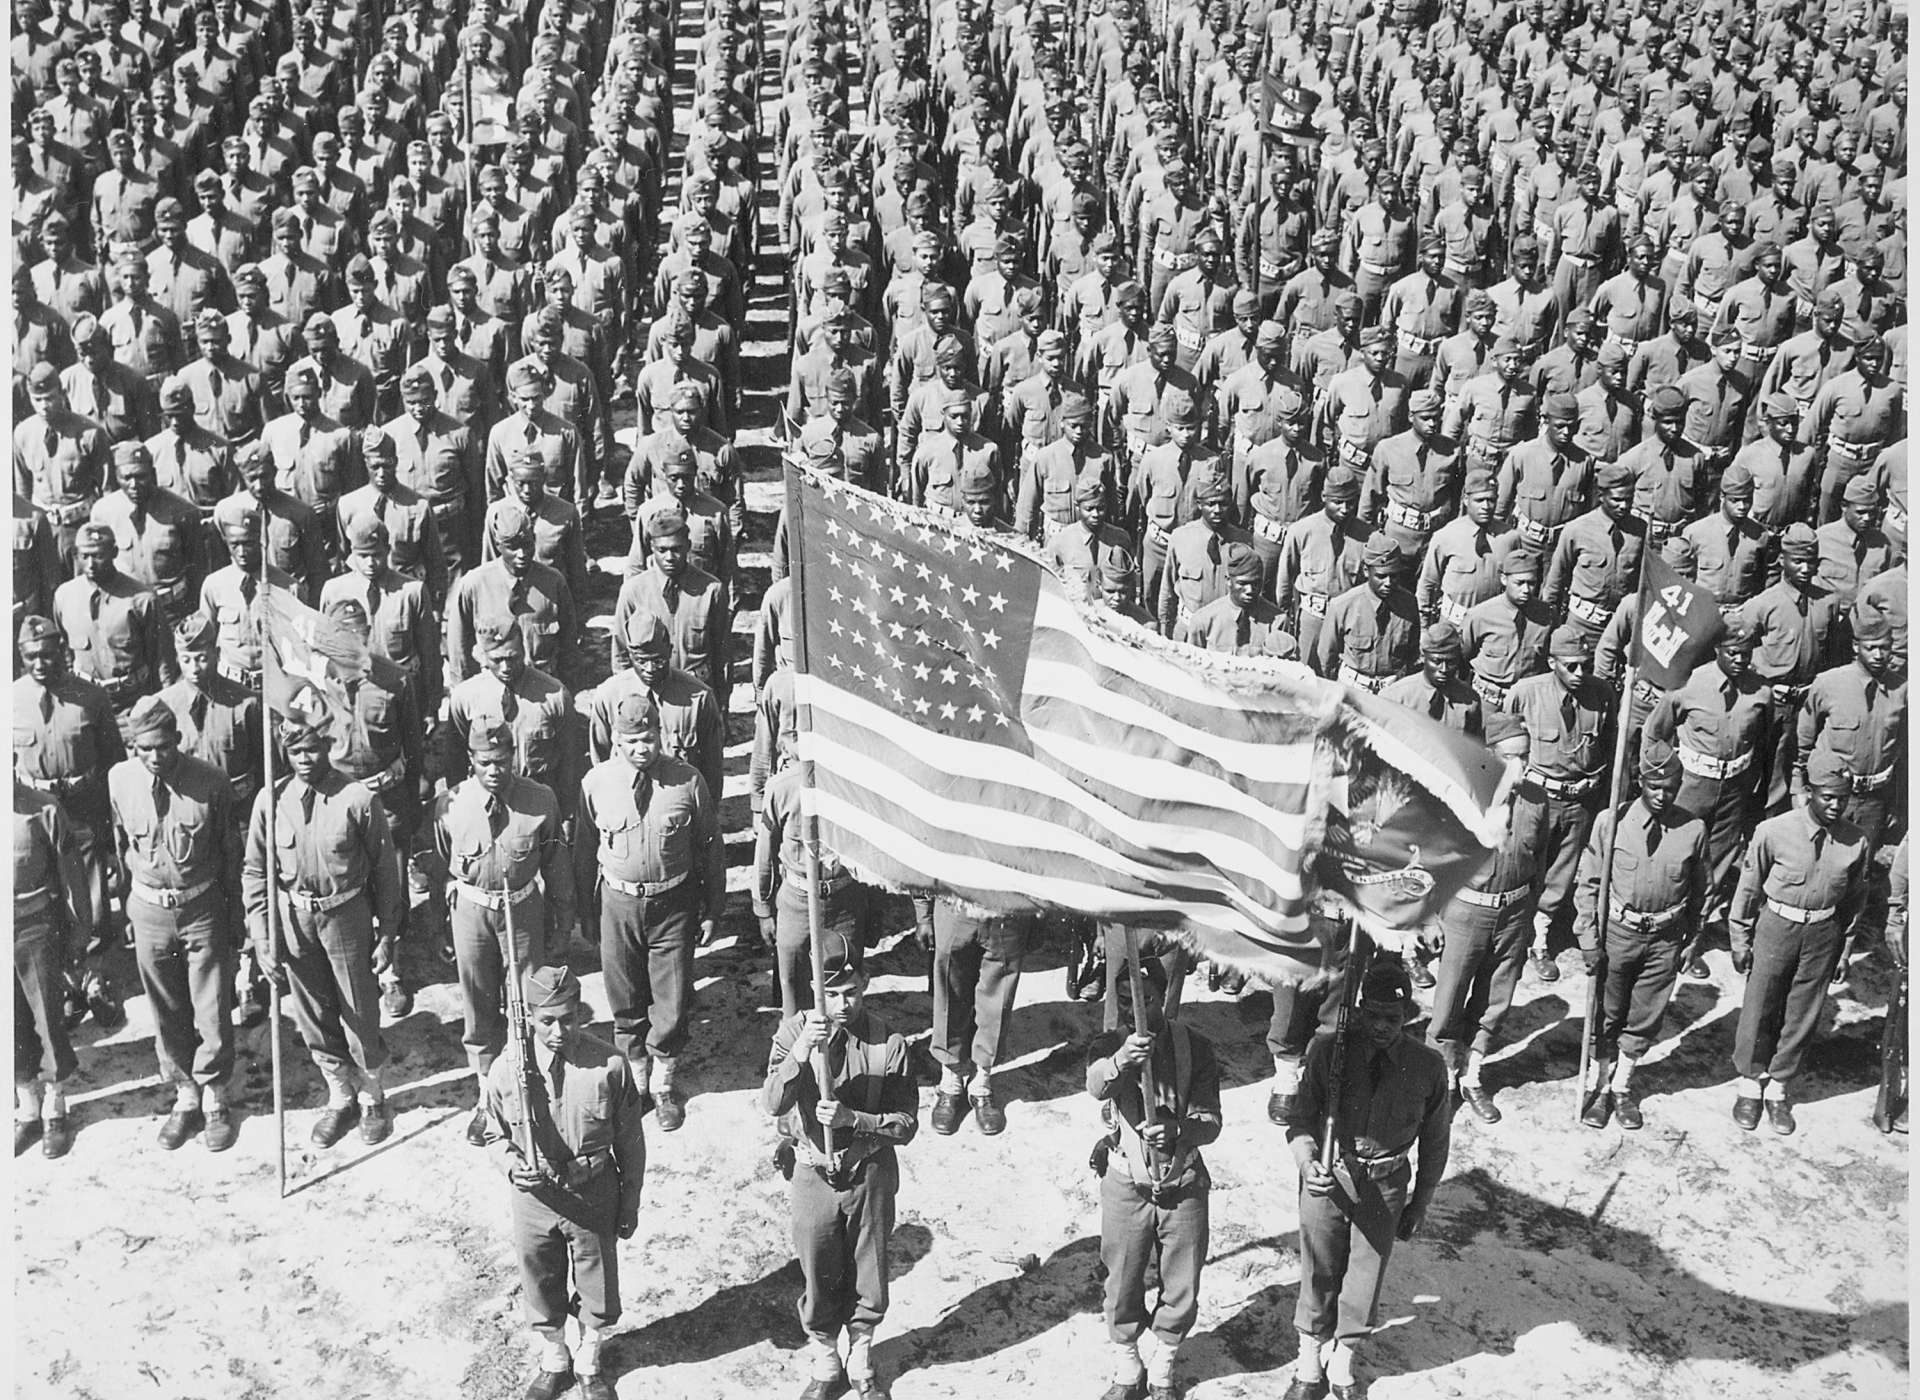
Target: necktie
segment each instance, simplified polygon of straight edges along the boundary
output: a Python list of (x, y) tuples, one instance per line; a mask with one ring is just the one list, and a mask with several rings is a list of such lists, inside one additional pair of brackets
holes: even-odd
[(303, 450), (308, 446), (311, 435), (311, 427), (303, 421), (299, 428), (298, 447)]
[(506, 806), (498, 796), (490, 794), (486, 799), (485, 810), (491, 837), (496, 839), (506, 828), (508, 819)]
[(130, 308), (129, 323), (136, 341), (143, 335), (144, 321), (144, 313), (137, 304)]
[(190, 724), (197, 731), (203, 728), (208, 706), (208, 698), (204, 692), (196, 691), (188, 707), (188, 716)]
[(1437, 689), (1432, 692), (1429, 703), (1429, 717), (1437, 721), (1441, 719), (1446, 707), (1445, 696)]
[(363, 340), (371, 334), (372, 324), (370, 316), (363, 313), (358, 317), (358, 333)]
[(100, 615), (103, 599), (102, 589), (94, 587), (89, 590), (88, 605), (90, 618), (97, 621)]
[(1237, 614), (1235, 637), (1236, 649), (1243, 649), (1250, 644), (1251, 615), (1247, 610), (1243, 609)]
[(420, 452), (424, 458), (427, 448), (428, 430), (426, 425), (423, 421), (417, 426), (416, 438)]
[(529, 417), (524, 430), (524, 439), (526, 443), (532, 444), (536, 441), (538, 434), (537, 427)]
[(210, 389), (217, 406), (217, 402), (224, 392), (224, 378), (217, 368), (211, 368), (209, 376)]
[(50, 720), (53, 712), (53, 696), (50, 688), (42, 687), (40, 691), (39, 702), (39, 712), (41, 720), (45, 722)]
[(44, 428), (44, 452), (50, 458), (56, 454), (60, 440), (59, 435), (54, 427), (49, 424)]
[(173, 454), (176, 471), (180, 479), (184, 481), (185, 466), (187, 450), (184, 438), (176, 436), (173, 445)]
[(156, 778), (153, 785), (152, 796), (154, 812), (157, 819), (164, 820), (168, 812), (170, 804), (170, 794), (163, 780)]
[(500, 709), (502, 721), (510, 725), (517, 716), (518, 708), (518, 700), (514, 691), (508, 686), (503, 683), (501, 689)]
[(561, 1101), (563, 1086), (565, 1061), (557, 1053), (554, 1057), (551, 1072), (551, 1104), (558, 1105)]
[(312, 785), (303, 782), (301, 786), (300, 801), (301, 815), (303, 824), (310, 823), (316, 801), (317, 793)]
[(646, 812), (650, 803), (651, 785), (651, 776), (649, 771), (643, 769), (638, 772), (634, 785), (635, 808), (643, 816)]

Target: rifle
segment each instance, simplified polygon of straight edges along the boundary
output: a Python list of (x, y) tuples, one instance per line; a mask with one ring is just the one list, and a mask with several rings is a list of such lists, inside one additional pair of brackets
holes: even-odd
[(1331, 1173), (1337, 1156), (1338, 1116), (1353, 1016), (1358, 1005), (1360, 991), (1373, 951), (1369, 937), (1357, 924), (1349, 921), (1351, 951), (1349, 955), (1347, 977), (1333, 1035), (1327, 1091), (1325, 1131), (1320, 1147), (1321, 1165)]
[(504, 921), (503, 942), (503, 960), (508, 1028), (508, 1049), (512, 1062), (518, 1122), (524, 1124), (524, 1141), (515, 1141), (528, 1165), (537, 1171), (545, 1171), (536, 1139), (532, 1107), (538, 1095), (544, 1093), (531, 1049), (531, 1037), (515, 946), (511, 893), (503, 877), (501, 890)]

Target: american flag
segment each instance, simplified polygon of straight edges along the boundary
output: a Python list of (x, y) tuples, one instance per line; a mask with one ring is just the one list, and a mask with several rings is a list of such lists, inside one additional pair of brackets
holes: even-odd
[(1017, 542), (809, 471), (788, 470), (788, 525), (794, 553), (801, 761), (812, 764), (811, 802), (823, 843), (865, 879), (888, 888), (945, 893), (994, 912), (1060, 910), (1172, 930), (1200, 955), (1275, 980), (1310, 980), (1320, 959), (1306, 916), (1317, 894), (1337, 900), (1376, 934), (1396, 940), (1423, 924), (1484, 859), (1499, 830), (1503, 767), (1484, 750), (1425, 720), (1286, 663), (1223, 658), (1171, 643), (1070, 597), (1064, 583)]

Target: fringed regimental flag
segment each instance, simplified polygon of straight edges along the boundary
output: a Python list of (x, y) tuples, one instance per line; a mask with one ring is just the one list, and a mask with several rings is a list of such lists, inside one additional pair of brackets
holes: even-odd
[(1503, 828), (1505, 768), (1489, 751), (1409, 712), (1286, 663), (1233, 659), (1174, 644), (1070, 595), (1065, 584), (1016, 541), (979, 532), (958, 519), (899, 505), (834, 478), (788, 469), (802, 760), (812, 763), (811, 801), (823, 842), (864, 879), (887, 888), (942, 893), (994, 912), (1061, 910), (1169, 930), (1202, 956), (1273, 981), (1311, 981), (1320, 956), (1306, 916), (1316, 897), (1333, 899), (1373, 934), (1400, 947), (1484, 861)]
[(336, 620), (314, 610), (285, 588), (266, 583), (260, 588), (255, 604), (268, 654), (263, 683), (264, 698), (272, 715), (330, 718), (335, 751), (344, 751), (356, 723), (349, 685), (365, 677), (370, 666), (368, 645)]

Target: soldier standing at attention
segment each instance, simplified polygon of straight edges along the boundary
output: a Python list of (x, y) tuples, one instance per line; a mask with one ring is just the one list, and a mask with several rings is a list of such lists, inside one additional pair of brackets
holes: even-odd
[(34, 789), (17, 774), (13, 781), (15, 1021), (16, 1063), (15, 1157), (39, 1138), (45, 1157), (59, 1159), (72, 1148), (73, 1132), (68, 1118), (65, 1087), (78, 1068), (64, 1013), (68, 945), (88, 940), (99, 913), (89, 904), (92, 891), (74, 829), (54, 796)]
[[(783, 1154), (792, 1149), (790, 1200), (793, 1242), (805, 1281), (797, 1312), (807, 1336), (811, 1379), (799, 1400), (832, 1400), (850, 1387), (861, 1400), (887, 1400), (889, 1390), (873, 1369), (872, 1338), (888, 1307), (888, 1244), (900, 1176), (895, 1148), (911, 1141), (917, 1129), (917, 1095), (904, 1037), (890, 1031), (865, 1009), (866, 977), (848, 941), (830, 934), (825, 944), (822, 1006), (784, 1019), (773, 1041), (761, 1104), (778, 1120)], [(849, 1339), (844, 1365), (837, 1346), (843, 1330)], [(823, 1063), (827, 1078), (827, 1094), (816, 1075)]]
[(1734, 1065), (1739, 1076), (1733, 1118), (1745, 1130), (1756, 1128), (1763, 1105), (1772, 1131), (1788, 1136), (1796, 1127), (1788, 1096), (1827, 1000), (1829, 983), (1842, 973), (1866, 895), (1870, 850), (1865, 834), (1842, 814), (1856, 777), (1846, 758), (1822, 747), (1806, 763), (1805, 803), (1759, 824), (1742, 863), (1729, 919), (1734, 969), (1747, 979), (1735, 1036)]
[[(654, 1100), (663, 1130), (676, 1131), (684, 1120), (684, 1098), (674, 1082), (677, 1057), (689, 1037), (694, 999), (694, 952), (712, 941), (716, 919), (725, 902), (725, 855), (716, 804), (703, 777), (688, 764), (662, 752), (659, 711), (650, 693), (638, 692), (621, 698), (612, 719), (615, 756), (592, 768), (582, 785), (576, 845), (585, 913), (597, 929), (617, 1047), (632, 1063), (643, 1101)], [(655, 1061), (660, 1071), (657, 1100), (650, 1090)]]
[[(549, 941), (562, 947), (575, 921), (573, 859), (563, 840), (560, 806), (552, 789), (516, 773), (514, 732), (504, 723), (475, 725), (468, 737), (468, 758), (473, 774), (440, 798), (433, 825), (434, 852), (448, 879), (453, 941), (461, 993), (466, 1052), (483, 1091), (466, 1133), (470, 1144), (484, 1147), (487, 1118), (483, 1087), (508, 1033), (502, 1008), (503, 977), (544, 962)], [(503, 954), (508, 904), (512, 906), (514, 940), (508, 965)]]
[[(538, 1349), (538, 1372), (526, 1392), (527, 1400), (556, 1400), (578, 1380), (582, 1400), (615, 1400), (614, 1384), (601, 1373), (600, 1350), (606, 1333), (622, 1316), (616, 1241), (631, 1239), (636, 1230), (646, 1161), (642, 1099), (627, 1062), (612, 1046), (585, 1032), (592, 1017), (582, 1005), (579, 979), (563, 966), (538, 966), (526, 973), (523, 984), (528, 1027), (510, 1029), (531, 1041), (529, 1075), (540, 1083), (516, 1089), (514, 1059), (495, 1060), (483, 1086), (484, 1140), (491, 1156), (513, 1184), (512, 1239), (520, 1264), (522, 1306)], [(569, 1350), (566, 1324), (577, 1303), (578, 1340)], [(529, 1142), (536, 1148), (537, 1164), (524, 1149)]]
[[(1639, 768), (1640, 794), (1615, 812), (1603, 813), (1593, 826), (1577, 869), (1575, 933), (1590, 973), (1605, 958), (1599, 1021), (1594, 1033), (1594, 1069), (1598, 1076), (1612, 1068), (1587, 1099), (1581, 1121), (1602, 1129), (1616, 1113), (1623, 1129), (1638, 1130), (1644, 1121), (1632, 1083), (1632, 1071), (1656, 1039), (1678, 975), (1683, 945), (1699, 920), (1708, 884), (1710, 867), (1706, 824), (1677, 805), (1684, 770), (1671, 743), (1648, 735), (1642, 742)], [(1612, 864), (1607, 911), (1599, 908), (1603, 860)]]
[[(328, 1101), (310, 1134), (317, 1147), (332, 1147), (358, 1122), (363, 1142), (374, 1146), (391, 1136), (392, 1124), (381, 1077), (388, 1054), (380, 1029), (380, 979), (391, 970), (404, 906), (404, 887), (389, 821), (377, 794), (332, 767), (329, 723), (295, 716), (283, 722), (278, 733), (292, 773), (272, 794), (261, 793), (252, 811), (241, 878), (254, 961), (271, 977), (276, 966), (287, 973), (292, 1018), (327, 1087)], [(268, 899), (281, 898), (282, 945), (275, 950), (268, 936)], [(268, 803), (273, 803), (276, 889), (268, 888)]]
[[(1400, 960), (1384, 959), (1367, 970), (1362, 978), (1337, 1104), (1331, 1103), (1332, 1038), (1321, 1037), (1309, 1048), (1302, 1083), (1287, 1120), (1287, 1139), (1301, 1176), (1299, 1209), (1302, 1273), (1295, 1318), (1301, 1348), (1286, 1400), (1314, 1400), (1330, 1392), (1335, 1400), (1351, 1400), (1361, 1392), (1353, 1374), (1357, 1349), (1372, 1332), (1391, 1249), (1417, 1232), (1448, 1162), (1451, 1134), (1451, 1106), (1446, 1065), (1438, 1051), (1404, 1033), (1415, 1004), (1410, 981)], [(1323, 1164), (1319, 1145), (1334, 1110), (1335, 1144), (1332, 1169)]]
[[(1101, 1260), (1106, 1269), (1104, 1312), (1113, 1356), (1112, 1385), (1102, 1400), (1172, 1400), (1174, 1355), (1197, 1319), (1200, 1275), (1208, 1250), (1211, 1179), (1199, 1150), (1217, 1138), (1222, 1126), (1218, 1061), (1210, 1041), (1165, 1016), (1166, 975), (1160, 958), (1142, 958), (1141, 976), (1148, 1032), (1106, 1031), (1091, 1044), (1086, 1079), (1088, 1093), (1100, 1103), (1109, 1132), (1094, 1153), (1101, 1173)], [(1121, 1026), (1134, 1025), (1130, 975), (1117, 979)], [(1146, 1104), (1142, 1067), (1151, 1064), (1154, 1104)], [(1157, 1300), (1148, 1306), (1149, 1273), (1157, 1275)]]
[(235, 1054), (231, 1022), (233, 984), (229, 956), (237, 931), (230, 924), (239, 883), (240, 833), (233, 817), (231, 784), (225, 774), (181, 752), (178, 722), (163, 700), (150, 696), (135, 706), (126, 723), (132, 757), (115, 764), (107, 780), (117, 847), (126, 877), (126, 907), (140, 975), (156, 1024), (155, 1044), (162, 1076), (175, 1086), (175, 1106), (159, 1132), (160, 1145), (171, 1152), (204, 1127), (207, 1148), (218, 1153), (232, 1147), (238, 1133), (227, 1101)]

